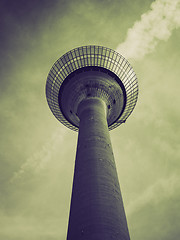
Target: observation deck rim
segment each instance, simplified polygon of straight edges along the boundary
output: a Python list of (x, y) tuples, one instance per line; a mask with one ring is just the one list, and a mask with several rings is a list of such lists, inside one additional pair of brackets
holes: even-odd
[(92, 67), (96, 68), (101, 67), (113, 73), (122, 83), (125, 89), (127, 97), (126, 105), (120, 117), (112, 124), (107, 127), (111, 130), (117, 127), (121, 124), (125, 122), (133, 110), (136, 104), (138, 96), (138, 84), (136, 75), (132, 67), (126, 59), (119, 53), (115, 51), (110, 48), (96, 45), (88, 45), (86, 46), (77, 47), (67, 52), (60, 57), (53, 65), (50, 70), (47, 78), (46, 87), (46, 95), (48, 104), (54, 116), (63, 124), (67, 127), (74, 131), (78, 131), (78, 127), (73, 125), (72, 123), (69, 123), (63, 114), (59, 105), (59, 95), (61, 90), (61, 86), (68, 77), (72, 73), (77, 70), (86, 67)]

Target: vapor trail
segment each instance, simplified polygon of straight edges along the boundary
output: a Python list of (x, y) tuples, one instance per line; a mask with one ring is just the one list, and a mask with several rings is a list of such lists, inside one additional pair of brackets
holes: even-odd
[(135, 22), (132, 28), (128, 29), (127, 36), (124, 42), (119, 45), (116, 50), (127, 58), (130, 59), (134, 59), (139, 60), (143, 58), (147, 54), (153, 51), (156, 46), (160, 40), (164, 40), (164, 41), (168, 40), (171, 35), (173, 30), (180, 27), (180, 0), (157, 0), (151, 4), (151, 9), (147, 12), (141, 15), (141, 19)]
[(25, 161), (17, 172), (15, 172), (13, 176), (10, 180), (11, 184), (12, 183), (17, 180), (22, 178), (24, 175), (31, 172), (38, 173), (42, 168), (43, 170), (51, 159), (53, 152), (57, 151), (58, 148), (60, 144), (64, 141), (65, 134), (65, 130), (64, 128), (60, 128), (55, 132), (53, 133), (51, 137), (40, 149), (35, 152), (27, 159)]
[(156, 204), (164, 200), (165, 199), (169, 198), (175, 194), (176, 193), (178, 193), (178, 190), (180, 186), (180, 178), (178, 175), (174, 174), (175, 175), (172, 175), (168, 178), (164, 179), (160, 179), (148, 188), (144, 192), (131, 202), (129, 204), (127, 207), (127, 214), (130, 215), (135, 214), (133, 213), (137, 212), (148, 204), (150, 203), (152, 204)]

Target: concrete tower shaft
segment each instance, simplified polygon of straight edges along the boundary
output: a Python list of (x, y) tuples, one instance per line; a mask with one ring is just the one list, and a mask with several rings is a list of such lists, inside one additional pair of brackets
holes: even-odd
[(72, 195), (67, 240), (79, 240), (83, 239), (90, 240), (110, 240), (108, 239), (117, 240), (130, 240), (122, 199), (117, 175), (113, 153), (107, 123), (107, 107), (104, 101), (100, 98), (94, 97), (90, 97), (81, 102), (78, 108), (78, 115), (80, 119), (78, 143), (77, 148)]

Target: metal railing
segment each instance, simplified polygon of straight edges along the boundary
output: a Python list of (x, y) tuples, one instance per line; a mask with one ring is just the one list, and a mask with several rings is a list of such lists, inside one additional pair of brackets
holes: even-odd
[(76, 48), (68, 52), (61, 57), (55, 62), (50, 71), (47, 78), (46, 89), (46, 95), (49, 107), (57, 119), (70, 129), (77, 131), (79, 129), (67, 121), (63, 115), (59, 106), (58, 97), (59, 92), (62, 84), (69, 74), (78, 69), (89, 66), (100, 67), (107, 69), (115, 74), (120, 80), (124, 86), (126, 93), (126, 105), (122, 114), (116, 122), (109, 126), (109, 130), (113, 129), (125, 122), (133, 110), (136, 104), (138, 95), (138, 84), (136, 75), (133, 69), (127, 60), (121, 55), (112, 49), (101, 46), (90, 45)]

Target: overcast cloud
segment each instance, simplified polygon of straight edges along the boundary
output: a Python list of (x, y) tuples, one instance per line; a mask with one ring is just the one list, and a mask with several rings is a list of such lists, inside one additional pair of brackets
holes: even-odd
[(90, 44), (97, 44), (116, 49), (130, 61), (138, 77), (140, 92), (136, 108), (125, 124), (110, 132), (111, 136), (131, 238), (135, 240), (179, 240), (180, 219), (179, 208), (180, 195), (179, 190), (179, 160), (180, 156), (179, 135), (179, 93), (180, 85), (179, 78), (180, 74), (179, 45), (180, 34), (179, 29), (180, 22), (179, 15), (180, 1), (176, 0), (136, 1), (103, 0), (67, 1), (45, 1), (1, 0), (0, 5), (0, 12), (1, 46), (0, 83), (1, 135), (0, 142), (1, 146), (0, 157), (0, 239), (11, 240), (34, 240), (45, 239), (49, 240), (66, 239), (75, 153), (78, 134), (66, 128), (55, 119), (48, 107), (45, 96), (45, 84), (48, 73), (52, 65), (61, 55), (75, 47)]

